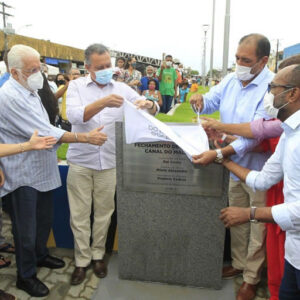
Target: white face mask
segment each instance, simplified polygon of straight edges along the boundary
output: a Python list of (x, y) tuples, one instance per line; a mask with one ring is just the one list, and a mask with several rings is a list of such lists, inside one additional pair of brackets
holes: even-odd
[(249, 67), (238, 65), (236, 62), (236, 68), (235, 72), (239, 80), (243, 81), (247, 81), (252, 79), (255, 75), (250, 73), (253, 67)]
[(26, 79), (20, 69), (18, 72), (21, 78), (18, 79), (21, 80), (21, 84), (27, 89), (31, 91), (35, 91), (42, 88), (43, 87), (44, 79), (41, 73), (42, 72), (37, 72), (31, 75)]
[(267, 114), (272, 118), (277, 118), (278, 112), (278, 108), (277, 110), (274, 106), (274, 95), (270, 92), (265, 94), (263, 101), (264, 108)]
[[(268, 115), (272, 118), (278, 118), (278, 114), (280, 109), (281, 109), (290, 103), (288, 102), (284, 104), (278, 108), (275, 108), (274, 105), (274, 100), (275, 96), (270, 92), (268, 93), (266, 93), (263, 100), (264, 108)], [(278, 96), (285, 92), (289, 91), (291, 89), (284, 91), (281, 93), (276, 96)]]
[(166, 61), (166, 65), (167, 67), (171, 67), (172, 65), (172, 61)]
[(42, 72), (36, 72), (28, 77), (27, 80), (28, 87), (33, 91), (35, 91), (42, 88), (43, 86), (44, 79), (41, 73)]

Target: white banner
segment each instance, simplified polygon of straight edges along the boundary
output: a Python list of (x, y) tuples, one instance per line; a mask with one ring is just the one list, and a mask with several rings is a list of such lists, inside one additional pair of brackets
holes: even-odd
[(169, 126), (160, 121), (145, 111), (138, 108), (126, 99), (124, 104), (125, 126), (126, 144), (142, 142), (171, 141), (177, 144), (186, 154), (191, 161), (193, 155), (201, 154), (205, 151), (209, 150), (208, 138), (200, 123), (198, 126), (194, 125), (179, 125)]

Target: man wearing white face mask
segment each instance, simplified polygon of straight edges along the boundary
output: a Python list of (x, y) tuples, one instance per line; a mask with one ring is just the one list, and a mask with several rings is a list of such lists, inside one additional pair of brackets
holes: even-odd
[[(75, 268), (71, 278), (71, 284), (78, 285), (85, 279), (87, 266), (92, 262), (94, 273), (100, 278), (107, 276), (107, 269), (104, 259), (106, 237), (112, 214), (114, 210), (114, 198), (116, 181), (115, 156), (115, 121), (123, 121), (123, 105), (124, 99), (134, 103), (141, 108), (147, 109), (149, 113), (154, 114), (159, 110), (159, 106), (155, 103), (146, 99), (126, 84), (112, 79), (113, 73), (109, 51), (103, 44), (94, 44), (85, 49), (85, 66), (88, 71), (89, 75), (70, 82), (67, 95), (67, 115), (72, 125), (72, 130), (84, 131), (95, 126), (104, 125), (104, 131), (108, 136), (108, 142), (102, 147), (84, 147), (71, 145), (68, 150), (67, 159), (70, 166), (67, 181), (67, 186), (71, 217), (70, 221), (75, 243)], [(93, 206), (93, 225), (91, 231), (90, 218), (92, 208)], [(94, 241), (90, 246), (90, 235)]]
[(171, 55), (167, 55), (164, 62), (162, 64), (160, 68), (158, 69), (156, 74), (158, 79), (160, 83), (160, 85), (159, 89), (162, 96), (163, 101), (162, 112), (167, 114), (171, 107), (173, 99), (174, 97), (176, 100), (177, 94), (177, 75), (176, 70), (172, 67), (173, 65), (173, 60)]
[(260, 172), (251, 170), (240, 166), (229, 160), (224, 161), (223, 165), (227, 168), (253, 189), (265, 190), (272, 186), (283, 178), (284, 184), (284, 203), (270, 207), (258, 207), (244, 208), (232, 207), (221, 210), (221, 218), (227, 228), (233, 226), (246, 223), (250, 221), (257, 222), (277, 223), (282, 230), (286, 232), (285, 251), (285, 258), (284, 275), (280, 286), (279, 297), (280, 300), (289, 300), (300, 299), (300, 266), (299, 253), (300, 243), (299, 239), (300, 231), (300, 200), (299, 196), (300, 186), (299, 182), (300, 170), (299, 152), (300, 136), (300, 65), (293, 65), (280, 70), (270, 85), (270, 91), (273, 96), (273, 108), (278, 109), (278, 118), (283, 122), (282, 126), (284, 133), (282, 134), (275, 152), (266, 163)]
[[(213, 89), (203, 96), (198, 94), (191, 97), (190, 101), (195, 111), (202, 113), (209, 114), (217, 110), (220, 111), (222, 123), (240, 123), (249, 122), (255, 119), (264, 118), (268, 119), (263, 107), (263, 98), (274, 75), (266, 66), (270, 52), (270, 44), (267, 38), (259, 34), (251, 34), (242, 38), (239, 43), (236, 54), (236, 72), (228, 75)], [(223, 278), (229, 278), (242, 273), (244, 281), (238, 293), (238, 300), (254, 299), (256, 292), (256, 287), (260, 279), (261, 271), (265, 258), (265, 226), (260, 224), (247, 224), (231, 229), (231, 246), (232, 266), (223, 268)], [(221, 162), (223, 158), (232, 155), (232, 159), (242, 165), (259, 171), (271, 153), (249, 153), (260, 142), (252, 139), (239, 138), (224, 148), (216, 150), (210, 150), (194, 157), (194, 163), (205, 165), (214, 161)], [(247, 207), (265, 205), (265, 192), (253, 192), (248, 188), (235, 176), (231, 174), (229, 190), (229, 205)]]
[(69, 133), (50, 124), (48, 115), (37, 92), (43, 85), (43, 78), (41, 74), (39, 53), (33, 48), (23, 45), (14, 45), (8, 53), (8, 64), (11, 74), (10, 78), (0, 90), (0, 143), (9, 144), (19, 144), (20, 153), (12, 157), (1, 158), (0, 167), (6, 175), (6, 180), (0, 190), (0, 194), (10, 215), (12, 222), (12, 228), (15, 244), (17, 271), (17, 280), (16, 287), (35, 297), (44, 297), (49, 293), (49, 289), (36, 276), (37, 267), (60, 268), (64, 267), (64, 262), (57, 258), (50, 256), (46, 245), (52, 224), (52, 210), (53, 203), (52, 190), (61, 185), (56, 154), (57, 144), (51, 149), (26, 152), (25, 143), (36, 128), (41, 136), (53, 136), (57, 142), (72, 143), (78, 142), (83, 143), (91, 143), (95, 145), (102, 145), (107, 139), (106, 134), (99, 132), (102, 128), (97, 128), (87, 133)]

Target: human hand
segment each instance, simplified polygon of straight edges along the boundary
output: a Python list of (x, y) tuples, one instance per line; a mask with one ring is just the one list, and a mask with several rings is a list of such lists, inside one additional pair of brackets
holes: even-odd
[(134, 103), (138, 109), (150, 109), (154, 107), (155, 105), (153, 101), (147, 100), (136, 100)]
[(192, 96), (191, 94), (190, 101), (189, 99), (191, 105), (195, 106), (200, 112), (202, 111), (203, 107), (203, 96), (200, 94), (193, 94)]
[(116, 94), (111, 94), (105, 97), (104, 98), (104, 103), (105, 107), (119, 107), (123, 105), (124, 99), (124, 98)]
[(250, 208), (236, 207), (229, 207), (222, 209), (219, 217), (220, 219), (224, 224), (226, 228), (234, 226), (243, 224), (248, 222), (250, 218)]
[(211, 163), (216, 159), (217, 155), (216, 151), (214, 150), (208, 150), (199, 155), (196, 155), (192, 156), (192, 161), (194, 164), (207, 165)]
[(206, 122), (202, 122), (202, 125), (204, 129), (208, 128), (213, 129), (219, 132), (222, 132), (223, 130), (223, 123), (212, 118), (206, 117), (202, 117), (200, 118)]
[(40, 137), (38, 136), (38, 132), (36, 129), (28, 142), (30, 147), (30, 150), (36, 150), (51, 149), (53, 146), (57, 141), (54, 137), (48, 136), (44, 137)]
[(102, 127), (96, 128), (87, 133), (87, 141), (89, 144), (98, 145), (100, 146), (104, 144), (107, 139), (107, 135), (105, 133), (101, 132), (100, 132), (104, 127), (105, 126), (100, 126)]
[(4, 185), (5, 179), (4, 173), (0, 168), (0, 187), (2, 187)]
[(208, 128), (206, 128), (204, 129), (208, 137), (208, 139), (213, 140), (220, 140), (222, 138), (223, 134), (219, 132), (214, 129)]

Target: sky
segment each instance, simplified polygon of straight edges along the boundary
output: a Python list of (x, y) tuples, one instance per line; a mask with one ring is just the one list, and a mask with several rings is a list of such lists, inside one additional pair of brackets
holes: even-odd
[[(84, 49), (91, 44), (100, 42), (112, 49), (161, 59), (162, 53), (171, 54), (182, 62), (185, 66), (202, 72), (202, 64), (204, 37), (203, 24), (209, 24), (207, 35), (206, 60), (206, 71), (209, 70), (211, 48), (212, 0), (154, 0), (150, 1), (140, 0), (86, 0), (82, 1), (70, 0), (1, 0), (15, 8), (7, 10), (15, 17), (8, 17), (7, 22), (11, 23), (17, 34), (48, 40), (57, 43)], [(269, 38), (273, 50), (275, 51), (277, 38), (280, 42), (279, 51), (283, 48), (300, 42), (300, 36), (296, 26), (300, 9), (300, 0), (231, 0), (230, 19), (229, 66), (233, 65), (235, 58), (235, 52), (240, 38), (247, 34), (255, 32), (263, 34)], [(214, 45), (213, 50), (213, 68), (222, 69), (225, 8), (226, 0), (216, 0)], [(4, 27), (0, 18), (0, 28)]]

